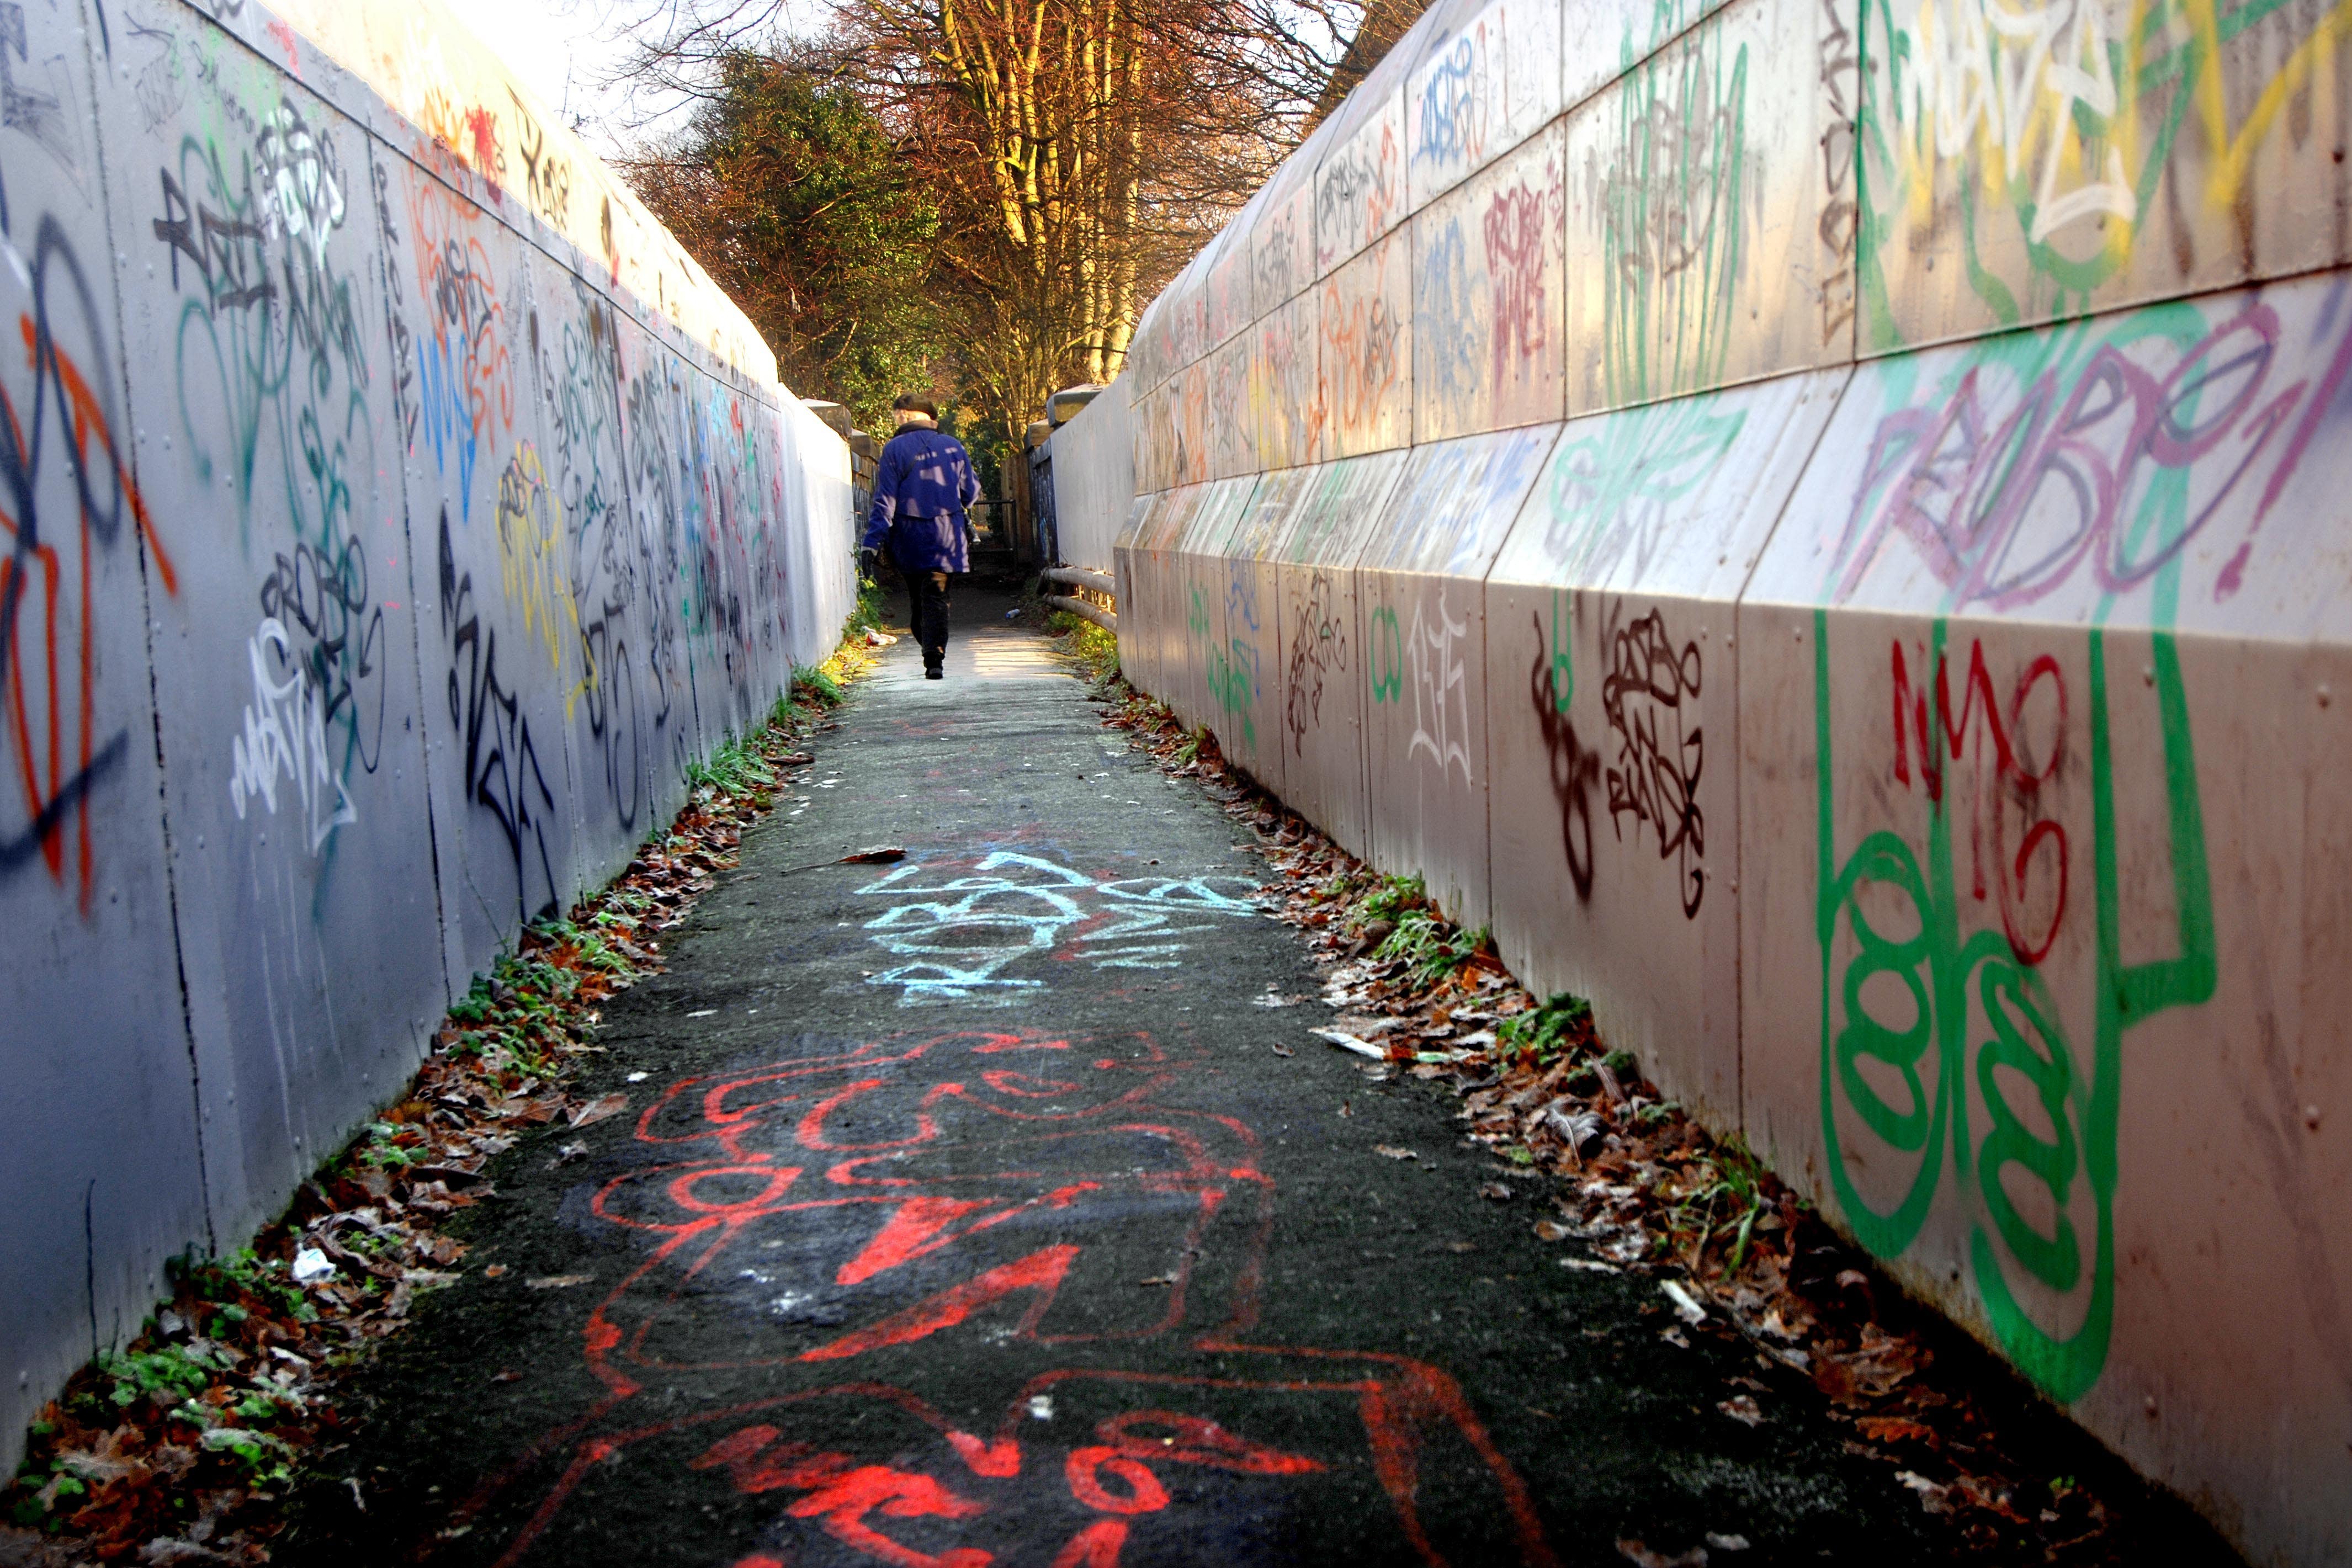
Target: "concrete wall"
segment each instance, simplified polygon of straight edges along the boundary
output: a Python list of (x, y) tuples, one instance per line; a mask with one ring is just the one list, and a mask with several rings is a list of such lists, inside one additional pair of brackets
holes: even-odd
[(448, 1003), (530, 918), (602, 883), (685, 798), (684, 770), (832, 646), (851, 596), (847, 450), (779, 385), (757, 334), (603, 170), (433, 4), (221, 5), (219, 19), (175, 0), (31, 0), (0, 5), (0, 290), (23, 346), (1, 369), (0, 519), (0, 912), (17, 938), (0, 973), (0, 1301), (6, 1301), (0, 1428), (8, 1445), (75, 1364), (138, 1330), (174, 1253), (238, 1245), (409, 1076)]
[(1116, 538), (1136, 498), (1136, 486), (1132, 461), (1133, 442), (1126, 382), (1118, 380), (1101, 392), (1052, 434), (1044, 448), (1051, 456), (1060, 564), (1108, 572), (1113, 569)]
[(2351, 747), (2352, 552), (2341, 496), (2352, 343), (2341, 9), (1927, 0), (1643, 4), (1440, 3), (1143, 317), (1126, 375), (1137, 492), (1115, 546), (1126, 667), (1345, 844), (1429, 885), (1538, 989), (1576, 989), (1667, 1091), (1750, 1142), (1851, 1234), (2146, 1472), (2189, 1495), (2258, 1563), (2352, 1563), (2352, 803), (2338, 781)]

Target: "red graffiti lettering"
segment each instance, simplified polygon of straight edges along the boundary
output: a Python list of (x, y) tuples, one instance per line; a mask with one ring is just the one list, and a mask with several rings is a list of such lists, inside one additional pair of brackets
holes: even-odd
[[(1089, 1446), (1072, 1450), (1066, 1461), (1066, 1476), (1076, 1499), (1101, 1511), (1120, 1514), (1134, 1514), (1157, 1511), (1166, 1507), (1168, 1496), (1153, 1473), (1139, 1460), (1105, 1446)], [(1101, 1474), (1106, 1471), (1118, 1478), (1126, 1489), (1125, 1496), (1117, 1495), (1102, 1486)]]
[(1051, 1568), (1118, 1568), (1120, 1553), (1129, 1530), (1125, 1519), (1100, 1519), (1089, 1524), (1069, 1542), (1053, 1560)]
[[(1938, 654), (1933, 680), (1931, 728), (1929, 690), (1913, 685), (1903, 644), (1897, 640), (1890, 649), (1895, 780), (1907, 788), (1912, 782), (1912, 752), (1916, 747), (1919, 779), (1931, 803), (1944, 802), (1947, 762), (1974, 761), (1970, 823), (1972, 892), (1978, 900), (1997, 897), (2006, 938), (2020, 962), (2038, 965), (2053, 947), (2065, 910), (2068, 882), (2068, 837), (2062, 824), (2040, 816), (2039, 793), (2055, 780), (2063, 760), (2068, 712), (2065, 683), (2053, 655), (2034, 657), (2016, 681), (2005, 709), (1998, 699), (1980, 642), (1972, 643), (1959, 708), (1953, 710), (1946, 657)], [(2035, 767), (2021, 745), (2028, 701), (2045, 681), (2054, 697), (2055, 714), (2046, 757)], [(2044, 852), (2055, 867), (2047, 878), (2032, 879)], [(2014, 854), (2008, 850), (2012, 817), (2021, 823)], [(2029, 899), (2029, 879), (2051, 890), (2040, 899)], [(1969, 737), (1979, 737), (1972, 754)]]
[(1038, 1293), (1022, 1320), (1018, 1333), (1028, 1335), (1049, 1307), (1079, 1249), (1076, 1245), (1050, 1247), (993, 1270), (853, 1333), (802, 1354), (799, 1359), (807, 1362), (838, 1359), (888, 1346), (910, 1343), (962, 1323), (971, 1313), (1011, 1294), (1025, 1291)]

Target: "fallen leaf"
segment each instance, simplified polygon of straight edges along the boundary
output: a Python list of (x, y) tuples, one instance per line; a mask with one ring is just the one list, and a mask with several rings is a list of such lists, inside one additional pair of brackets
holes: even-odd
[(1533, 1230), (1538, 1239), (1547, 1242), (1558, 1242), (1568, 1239), (1575, 1234), (1574, 1229), (1560, 1220), (1547, 1218), (1537, 1221)]
[(883, 845), (856, 850), (841, 857), (837, 863), (850, 864), (889, 863), (904, 859), (907, 852), (903, 846)]
[(1864, 1416), (1857, 1419), (1854, 1426), (1872, 1441), (1887, 1442), (1916, 1441), (1933, 1444), (1937, 1440), (1935, 1431), (1918, 1421), (1898, 1416)]
[(521, 1372), (512, 1369), (505, 1369), (493, 1375), (490, 1381), (494, 1384), (507, 1384), (521, 1381), (525, 1375)]
[(1166, 1275), (1146, 1278), (1139, 1281), (1139, 1286), (1148, 1288), (1151, 1287), (1169, 1288), (1177, 1283), (1178, 1276), (1172, 1272)]
[(1419, 1156), (1416, 1151), (1393, 1145), (1375, 1145), (1374, 1152), (1381, 1156), (1397, 1161), (1417, 1160)]
[(1295, 1052), (1289, 1049), (1279, 1045), (1271, 1046), (1272, 1052), (1277, 1056), (1288, 1058), (1295, 1056)]
[(1727, 1400), (1718, 1402), (1717, 1408), (1724, 1415), (1753, 1428), (1763, 1424), (1765, 1417), (1758, 1403), (1752, 1396), (1741, 1395)]
[(1608, 1274), (1622, 1274), (1623, 1270), (1619, 1267), (1609, 1262), (1590, 1259), (1570, 1257), (1559, 1260), (1559, 1265), (1575, 1270)]
[(1511, 1200), (1513, 1194), (1508, 1186), (1501, 1182), (1490, 1182), (1483, 1185), (1477, 1189), (1479, 1196), (1493, 1201), (1507, 1202)]
[(1621, 1539), (1616, 1542), (1619, 1553), (1641, 1568), (1706, 1568), (1709, 1554), (1704, 1546), (1695, 1546), (1683, 1553), (1670, 1556), (1651, 1549), (1639, 1540)]
[(576, 1130), (609, 1118), (627, 1109), (629, 1103), (627, 1095), (614, 1092), (601, 1097), (571, 1112), (568, 1118), (569, 1124)]
[(1705, 1536), (1706, 1544), (1717, 1551), (1730, 1552), (1742, 1552), (1749, 1549), (1751, 1543), (1742, 1534), (1709, 1531)]
[(508, 1266), (502, 1263), (489, 1265), (484, 1270), (485, 1277), (494, 1279), (501, 1277), (508, 1271)]
[(549, 1290), (564, 1289), (593, 1282), (594, 1276), (583, 1273), (575, 1273), (532, 1277), (525, 1281), (527, 1288), (537, 1290)]
[(1949, 1488), (1933, 1481), (1911, 1470), (1897, 1471), (1895, 1479), (1903, 1485), (1918, 1494), (1923, 1511), (1931, 1514), (1949, 1511)]

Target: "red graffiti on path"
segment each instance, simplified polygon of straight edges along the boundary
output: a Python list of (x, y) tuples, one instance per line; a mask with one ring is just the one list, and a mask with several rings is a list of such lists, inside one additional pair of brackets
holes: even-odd
[[(1230, 1488), (1377, 1486), (1409, 1547), (1430, 1564), (1449, 1560), (1417, 1503), (1428, 1466), (1465, 1463), (1490, 1490), (1521, 1563), (1553, 1562), (1528, 1492), (1449, 1375), (1402, 1355), (1257, 1343), (1275, 1196), (1254, 1131), (1239, 1119), (1171, 1103), (1168, 1092), (1211, 1064), (1171, 1055), (1144, 1035), (1086, 1040), (1019, 1030), (905, 1037), (848, 1047), (807, 1043), (761, 1067), (676, 1082), (639, 1114), (633, 1141), (651, 1161), (602, 1183), (589, 1207), (598, 1218), (649, 1239), (654, 1248), (592, 1312), (582, 1332), (587, 1364), (609, 1393), (580, 1419), (544, 1438), (461, 1511), (470, 1521), (501, 1487), (570, 1456), (500, 1562), (522, 1563), (598, 1468), (627, 1449), (688, 1440), (688, 1469), (721, 1477), (738, 1496), (795, 1492), (771, 1529), (803, 1522), (874, 1563), (975, 1568), (999, 1560), (958, 1533), (977, 1520), (1029, 1540), (1020, 1560), (1101, 1568), (1118, 1563), (1135, 1530), (1185, 1531), (1214, 1523), (1180, 1473)], [(1334, 1454), (1250, 1436), (1260, 1421), (1295, 1426), (1302, 1406), (1337, 1399), (1354, 1412)], [(969, 1430), (941, 1412), (1008, 1354), (1023, 1364), (992, 1432)], [(746, 1371), (766, 1381), (837, 1375), (854, 1366), (888, 1372), (742, 1400)], [(650, 1383), (690, 1412), (613, 1429)], [(1034, 1424), (1047, 1419), (1089, 1423), (1085, 1437), (1045, 1442)], [(958, 1386), (952, 1400), (917, 1391), (935, 1379)], [(1079, 1364), (1054, 1365), (1055, 1346), (1082, 1354)]]
[[(1982, 903), (1993, 890), (2011, 953), (2023, 964), (2040, 964), (2054, 944), (2067, 904), (2069, 838), (2063, 825), (2042, 815), (2042, 790), (2055, 788), (2065, 757), (2069, 697), (2057, 659), (2046, 653), (2032, 659), (2015, 681), (2005, 707), (1995, 693), (1981, 642), (1972, 642), (1958, 709), (1953, 709), (1947, 656), (1937, 653), (1932, 689), (1913, 686), (1902, 642), (1891, 644), (1895, 779), (1907, 788), (1912, 782), (1911, 755), (1916, 747), (1921, 783), (1931, 803), (1942, 806), (1947, 795), (1946, 762), (1973, 764), (1969, 834), (1973, 895)], [(2044, 685), (2055, 705), (2040, 766), (2033, 765), (2025, 747), (2028, 703)]]
[[(176, 595), (176, 575), (114, 431), (109, 394), (58, 340), (48, 291), (57, 274), (66, 278), (68, 324), (99, 363), (105, 357), (104, 323), (71, 247), (53, 219), (42, 219), (30, 269), (34, 310), (19, 316), (30, 387), (22, 396), (0, 379), (0, 522), (8, 550), (0, 559), (0, 738), (13, 756), (11, 785), (21, 800), (22, 823), (0, 822), (0, 877), (37, 855), (58, 886), (67, 880), (68, 823), (79, 910), (91, 913), (96, 856), (88, 804), (93, 788), (129, 751), (124, 728), (101, 737), (97, 699), (99, 622), (106, 608), (96, 587), (96, 557), (119, 543), (127, 513), (166, 594)], [(68, 492), (74, 500), (75, 527), (61, 531), (45, 527), (42, 506)]]

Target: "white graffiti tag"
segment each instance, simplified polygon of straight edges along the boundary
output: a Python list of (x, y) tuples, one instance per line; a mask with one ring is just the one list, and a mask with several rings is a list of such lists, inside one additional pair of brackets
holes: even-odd
[(2081, 148), (2077, 109), (2103, 126), (2117, 113), (2118, 97), (2100, 5), (2089, 0), (2013, 6), (1993, 0), (1925, 0), (1909, 31), (1914, 73), (1906, 87), (1916, 99), (1897, 110), (1915, 126), (1932, 120), (1937, 154), (1946, 159), (1960, 158), (1980, 142), (1986, 154), (1996, 153), (2012, 182), (2039, 141), (2040, 162), (2029, 240), (2040, 245), (2066, 225), (2104, 213), (2131, 222), (2137, 205), (2119, 146), (2109, 144), (2100, 179), (2087, 179), (2062, 192), (2062, 171), (2091, 172)]
[(1248, 899), (1254, 884), (1237, 876), (1149, 877), (1101, 882), (1042, 857), (999, 850), (980, 859), (968, 873), (926, 882), (922, 864), (904, 864), (859, 891), (862, 895), (889, 898), (892, 905), (864, 925), (875, 942), (903, 962), (868, 977), (870, 986), (900, 988), (902, 1007), (962, 999), (1010, 1004), (1045, 987), (1045, 979), (1003, 973), (1024, 959), (1045, 956), (1087, 962), (1095, 968), (1172, 968), (1181, 964), (1187, 935), (1212, 929), (1204, 916), (1247, 918), (1260, 912)]
[[(311, 852), (317, 852), (338, 826), (357, 822), (357, 811), (330, 760), (326, 738), (326, 712), (322, 694), (292, 655), (289, 636), (280, 621), (263, 619), (248, 645), (255, 699), (244, 708), (242, 734), (232, 737), (231, 800), (238, 819), (245, 820), (248, 800), (257, 796), (271, 814), (277, 814), (281, 777), (299, 799)], [(272, 673), (278, 668), (288, 671), (281, 680)]]
[(1417, 602), (1408, 645), (1408, 661), (1412, 681), (1415, 726), (1407, 756), (1426, 752), (1442, 770), (1459, 766), (1465, 787), (1473, 782), (1465, 673), (1458, 649), (1467, 633), (1467, 623), (1454, 620), (1447, 611), (1444, 591), (1440, 591), (1433, 622), (1424, 620), (1423, 606)]

